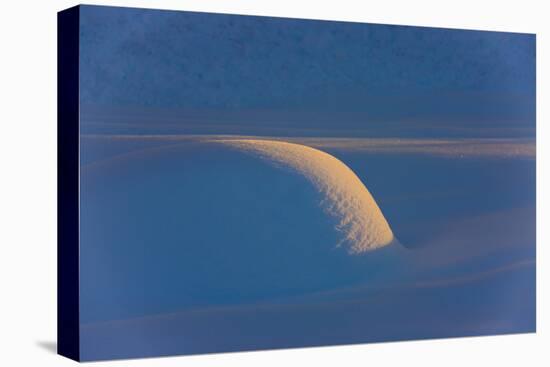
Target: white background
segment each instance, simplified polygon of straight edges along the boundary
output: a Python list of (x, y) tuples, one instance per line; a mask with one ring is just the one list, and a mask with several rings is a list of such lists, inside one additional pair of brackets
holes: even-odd
[[(75, 363), (55, 354), (56, 324), (56, 11), (78, 4), (72, 1), (23, 1), (3, 2), (0, 14), (0, 95), (0, 366), (63, 366)], [(354, 1), (340, 0), (328, 2), (302, 0), (286, 1), (281, 0), (249, 1), (239, 0), (198, 1), (103, 1), (98, 4), (324, 19), (537, 33), (537, 200), (538, 334), (375, 344), (367, 345), (224, 354), (111, 362), (99, 362), (98, 365), (165, 366), (228, 366), (373, 365), (470, 366), (474, 365), (523, 366), (550, 365), (550, 338), (548, 292), (548, 249), (549, 244), (548, 217), (548, 196), (542, 188), (548, 185), (548, 147), (542, 143), (548, 141), (548, 102), (549, 29), (545, 26), (544, 1), (429, 1), (425, 0), (401, 1), (380, 0), (372, 1)]]

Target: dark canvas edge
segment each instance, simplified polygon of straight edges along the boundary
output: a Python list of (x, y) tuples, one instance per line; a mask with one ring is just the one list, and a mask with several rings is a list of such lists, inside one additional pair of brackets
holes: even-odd
[(57, 353), (68, 358), (80, 361), (79, 308), (79, 35), (80, 7), (76, 6), (57, 13), (57, 132), (57, 234), (58, 238), (57, 247)]

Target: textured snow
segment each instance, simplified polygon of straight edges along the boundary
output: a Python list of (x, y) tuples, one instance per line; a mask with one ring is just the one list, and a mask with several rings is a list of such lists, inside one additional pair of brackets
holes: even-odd
[(346, 246), (349, 253), (356, 254), (377, 249), (390, 244), (394, 241), (394, 236), (383, 214), (369, 191), (357, 176), (349, 167), (332, 155), (316, 149), (302, 145), (280, 141), (244, 139), (216, 140), (215, 142), (225, 144), (262, 158), (279, 166), (290, 168), (308, 179), (324, 197), (321, 204), (326, 212), (335, 217), (338, 223), (336, 229), (342, 233), (343, 237), (338, 246)]

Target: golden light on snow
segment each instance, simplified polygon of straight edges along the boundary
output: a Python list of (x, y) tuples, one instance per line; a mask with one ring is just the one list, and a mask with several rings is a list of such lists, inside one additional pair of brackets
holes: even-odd
[(376, 249), (388, 245), (394, 241), (394, 236), (380, 209), (369, 191), (353, 171), (341, 161), (331, 155), (317, 149), (298, 144), (279, 141), (244, 139), (229, 139), (227, 140), (213, 140), (213, 142), (222, 143), (262, 158), (277, 165), (289, 168), (307, 178), (323, 196), (322, 206), (325, 211), (336, 218), (338, 222), (336, 229), (343, 233), (342, 241), (338, 244), (346, 246), (349, 253), (356, 254)]

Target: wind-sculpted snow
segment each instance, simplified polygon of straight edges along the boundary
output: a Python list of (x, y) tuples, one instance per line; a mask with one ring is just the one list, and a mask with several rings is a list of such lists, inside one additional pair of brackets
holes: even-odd
[(338, 222), (336, 229), (344, 234), (338, 246), (345, 245), (349, 253), (356, 254), (377, 249), (390, 244), (394, 241), (394, 236), (388, 224), (376, 202), (363, 183), (349, 167), (333, 156), (324, 152), (307, 146), (279, 141), (242, 139), (213, 140), (213, 142), (222, 143), (263, 158), (277, 165), (289, 168), (306, 177), (324, 197), (321, 204), (326, 212), (335, 217)]

